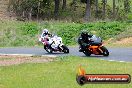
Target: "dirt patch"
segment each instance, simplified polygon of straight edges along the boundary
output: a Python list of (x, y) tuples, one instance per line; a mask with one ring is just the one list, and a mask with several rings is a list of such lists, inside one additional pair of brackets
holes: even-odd
[(117, 41), (113, 44), (117, 44), (126, 45), (130, 45), (131, 44), (132, 46), (132, 37), (128, 37), (130, 38), (126, 38), (119, 40), (121, 41)]
[(54, 60), (54, 58), (52, 57), (48, 57), (34, 56), (13, 56), (7, 55), (9, 56), (5, 55), (0, 55), (0, 66), (7, 66), (19, 64), (26, 63), (41, 63), (50, 62)]

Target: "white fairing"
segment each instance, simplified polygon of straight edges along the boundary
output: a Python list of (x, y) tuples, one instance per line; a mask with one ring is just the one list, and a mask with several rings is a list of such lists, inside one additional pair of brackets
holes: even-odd
[(60, 37), (55, 36), (53, 37), (49, 40), (49, 43), (54, 43), (50, 46), (53, 48), (56, 48), (60, 45), (62, 45), (62, 38)]

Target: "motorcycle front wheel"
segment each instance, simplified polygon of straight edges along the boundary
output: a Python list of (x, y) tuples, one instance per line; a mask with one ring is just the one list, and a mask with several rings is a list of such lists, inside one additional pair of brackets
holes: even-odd
[(53, 53), (52, 49), (51, 49), (44, 45), (44, 50), (45, 48), (46, 52), (51, 53)]
[(101, 48), (103, 52), (104, 57), (105, 56), (109, 56), (109, 52), (107, 48), (103, 46)]
[(67, 46), (63, 45), (62, 46), (64, 54), (65, 53), (69, 53), (69, 50)]
[(90, 56), (91, 54), (89, 50), (86, 50), (82, 52), (87, 56)]

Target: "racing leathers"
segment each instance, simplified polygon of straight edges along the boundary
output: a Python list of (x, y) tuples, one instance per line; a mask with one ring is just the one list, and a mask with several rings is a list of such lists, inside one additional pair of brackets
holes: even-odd
[(85, 36), (81, 36), (78, 38), (78, 42), (80, 45), (79, 53), (80, 52), (81, 52), (85, 50), (86, 46), (89, 46), (91, 41), (90, 42), (90, 38), (93, 36), (91, 35), (87, 35)]

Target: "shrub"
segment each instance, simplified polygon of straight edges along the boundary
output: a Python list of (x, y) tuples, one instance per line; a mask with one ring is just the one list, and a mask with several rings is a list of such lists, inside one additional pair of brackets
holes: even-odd
[[(39, 45), (38, 41), (38, 37), (37, 37), (39, 33), (41, 33), (40, 29), (41, 30), (43, 28), (47, 28), (52, 33), (57, 33), (58, 36), (62, 37), (63, 41), (64, 44), (69, 45), (73, 45), (77, 43), (77, 41), (76, 41), (79, 36), (80, 32), (85, 29), (87, 31), (97, 35), (98, 36), (99, 36), (104, 40), (106, 40), (110, 38), (116, 38), (116, 36), (120, 34), (121, 35), (123, 35), (125, 33), (126, 36), (129, 32), (129, 36), (131, 36), (131, 32), (127, 30), (131, 30), (129, 29), (131, 28), (127, 29), (131, 24), (132, 23), (120, 22), (115, 21), (113, 22), (101, 22), (83, 23), (72, 23), (54, 22), (43, 22), (39, 23), (31, 22), (27, 22), (15, 23), (17, 25), (11, 25), (14, 24), (14, 23), (10, 23), (10, 26), (6, 28), (6, 27), (4, 23), (0, 25), (4, 27), (0, 29), (1, 31), (3, 28), (2, 35), (0, 38), (2, 41), (0, 43), (0, 47), (9, 46), (30, 46)], [(5, 26), (5, 30), (4, 28)], [(124, 32), (125, 31), (127, 32)]]
[(20, 27), (22, 34), (23, 35), (28, 35), (32, 37), (36, 35), (38, 32), (38, 27), (37, 23), (26, 23)]

